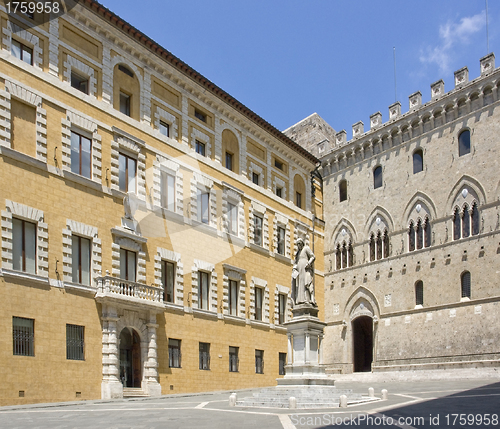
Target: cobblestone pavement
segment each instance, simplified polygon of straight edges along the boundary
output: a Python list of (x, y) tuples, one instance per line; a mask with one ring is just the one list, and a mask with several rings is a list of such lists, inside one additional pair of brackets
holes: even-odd
[[(500, 379), (485, 379), (369, 382), (337, 381), (338, 388), (348, 388), (367, 395), (369, 386), (375, 388), (375, 395), (379, 397), (382, 389), (388, 389), (388, 399), (349, 407), (345, 409), (301, 410), (250, 408), (229, 407), (228, 400), (230, 392), (189, 395), (173, 395), (150, 399), (102, 401), (89, 401), (53, 404), (41, 404), (0, 408), (0, 428), (166, 428), (170, 429), (207, 428), (267, 429), (344, 428), (358, 427), (371, 428), (500, 428)], [(252, 395), (253, 390), (238, 391), (238, 398)]]

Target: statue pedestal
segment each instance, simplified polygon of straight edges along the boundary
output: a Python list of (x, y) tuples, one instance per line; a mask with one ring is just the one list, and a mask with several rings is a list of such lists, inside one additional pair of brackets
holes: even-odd
[(283, 378), (277, 379), (278, 386), (305, 385), (334, 385), (334, 379), (330, 376), (325, 374), (325, 370), (322, 364), (322, 353), (323, 331), (326, 323), (320, 321), (317, 316), (318, 312), (318, 308), (310, 304), (302, 304), (294, 307), (292, 311), (294, 318), (290, 321), (283, 324), (287, 327), (288, 343), (288, 362), (285, 368), (286, 374)]

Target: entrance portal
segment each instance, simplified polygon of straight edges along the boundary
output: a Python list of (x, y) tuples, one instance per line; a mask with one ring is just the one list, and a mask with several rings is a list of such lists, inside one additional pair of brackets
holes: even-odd
[(373, 359), (373, 321), (371, 317), (366, 316), (362, 316), (352, 320), (353, 344), (353, 354), (354, 372), (370, 372)]
[(127, 328), (124, 328), (120, 335), (120, 379), (124, 387), (130, 387), (141, 388), (141, 357), (140, 340), (139, 336), (135, 330)]

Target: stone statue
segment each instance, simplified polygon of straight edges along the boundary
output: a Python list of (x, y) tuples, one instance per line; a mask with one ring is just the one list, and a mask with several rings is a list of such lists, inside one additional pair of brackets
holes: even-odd
[(292, 301), (294, 307), (301, 304), (310, 304), (316, 307), (317, 306), (314, 293), (314, 266), (315, 256), (309, 247), (305, 245), (303, 239), (299, 238), (297, 241), (297, 250), (292, 271)]

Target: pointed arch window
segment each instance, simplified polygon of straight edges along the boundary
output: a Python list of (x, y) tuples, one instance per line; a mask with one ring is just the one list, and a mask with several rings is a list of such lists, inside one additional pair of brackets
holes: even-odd
[(423, 245), (423, 234), (422, 221), (419, 219), (417, 223), (416, 230), (416, 248), (418, 249), (422, 249)]
[(430, 220), (427, 218), (425, 222), (424, 230), (425, 234), (425, 241), (424, 245), (426, 248), (431, 246), (431, 229)]
[(374, 188), (376, 189), (383, 186), (383, 173), (382, 168), (381, 166), (377, 166), (373, 171)]
[(456, 240), (460, 239), (461, 235), (461, 222), (459, 209), (457, 208), (454, 213), (453, 224), (453, 234), (454, 240)]
[(453, 236), (454, 240), (458, 240), (462, 238), (466, 238), (470, 236), (478, 235), (480, 231), (480, 215), (477, 204), (475, 201), (470, 209), (466, 203), (462, 211), (457, 207), (454, 212), (453, 219)]
[(470, 234), (470, 216), (468, 207), (467, 204), (464, 208), (462, 215), (462, 237), (465, 238), (469, 236)]
[(338, 244), (336, 250), (336, 268), (337, 270), (353, 266), (354, 257), (353, 256), (353, 249), (352, 242), (346, 243), (345, 240), (342, 244)]

